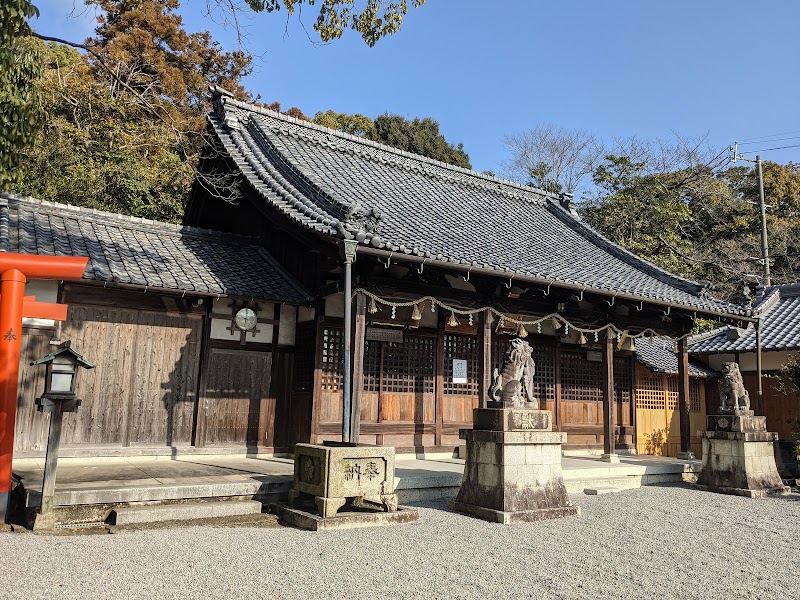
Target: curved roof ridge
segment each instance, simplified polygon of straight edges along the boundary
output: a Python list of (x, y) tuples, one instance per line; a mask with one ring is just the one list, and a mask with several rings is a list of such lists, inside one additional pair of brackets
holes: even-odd
[(780, 286), (775, 286), (769, 290), (768, 294), (754, 307), (753, 312), (754, 316), (766, 316), (774, 307), (778, 305), (782, 297)]
[(29, 196), (16, 195), (9, 192), (0, 192), (0, 199), (31, 209), (44, 206), (60, 216), (70, 216), (75, 215), (86, 216), (91, 215), (96, 222), (104, 222), (132, 229), (151, 232), (157, 227), (160, 234), (180, 236), (188, 235), (192, 236), (213, 237), (221, 241), (245, 243), (252, 245), (258, 245), (259, 241), (257, 237), (231, 233), (133, 216), (87, 207), (83, 207), (40, 199)]
[[(457, 174), (465, 175), (497, 185), (510, 187), (525, 193), (545, 198), (559, 199), (560, 195), (537, 188), (528, 186), (503, 178), (486, 174), (399, 149), (392, 146), (333, 129), (308, 121), (300, 119), (238, 100), (237, 100), (222, 90), (216, 92), (224, 94), (221, 100), (223, 106), (228, 104), (245, 111), (263, 115), (312, 130), (331, 135), (366, 146), (371, 147), (397, 155), (451, 171)], [(308, 137), (316, 142), (316, 138)]]
[(565, 210), (561, 205), (553, 202), (548, 202), (548, 207), (566, 223), (574, 226), (575, 230), (583, 233), (593, 241), (611, 254), (640, 269), (662, 282), (667, 283), (694, 295), (700, 295), (707, 287), (701, 284), (674, 274), (614, 243), (588, 224), (582, 219)]

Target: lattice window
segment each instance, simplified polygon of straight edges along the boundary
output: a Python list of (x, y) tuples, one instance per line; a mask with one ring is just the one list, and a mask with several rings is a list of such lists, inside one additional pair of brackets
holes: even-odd
[(400, 393), (408, 393), (413, 392), (413, 377), (409, 370), (407, 349), (405, 343), (383, 343), (383, 363), (381, 387), (383, 392)]
[(297, 325), (295, 343), (294, 368), (294, 378), (293, 387), (294, 391), (312, 391), (313, 387), (315, 348), (315, 334), (316, 328), (314, 322), (304, 324)]
[(367, 340), (365, 343), (364, 366), (364, 391), (369, 392), (379, 392), (380, 388), (381, 354), (381, 342), (371, 341)]
[(322, 338), (322, 358), (321, 362), (322, 378), (321, 388), (325, 391), (338, 391), (342, 389), (343, 353), (343, 329), (324, 328)]
[(657, 409), (664, 410), (665, 406), (665, 391), (663, 388), (663, 379), (661, 374), (648, 373), (647, 375), (640, 374), (637, 379), (636, 404), (637, 408), (648, 409)]
[(614, 357), (614, 379), (615, 397), (617, 402), (631, 402), (631, 366), (630, 359), (626, 357)]
[(414, 392), (431, 394), (435, 393), (435, 356), (436, 342), (435, 338), (429, 337), (416, 337), (408, 336), (406, 342), (409, 358), (409, 365), (410, 371), (414, 379)]
[(679, 394), (678, 389), (678, 379), (676, 375), (668, 375), (667, 380), (667, 408), (673, 410), (677, 410), (678, 406), (678, 398)]
[(690, 378), (689, 397), (689, 410), (692, 412), (700, 412), (701, 408), (700, 388), (701, 380), (697, 378)]
[[(475, 337), (451, 334), (445, 334), (444, 339), (444, 393), (451, 395), (478, 395), (478, 377), (479, 373), (477, 340)], [(453, 383), (453, 359), (462, 359), (467, 361), (467, 383)]]
[(561, 373), (562, 401), (602, 401), (602, 363), (587, 360), (584, 352), (563, 351), (561, 357)]

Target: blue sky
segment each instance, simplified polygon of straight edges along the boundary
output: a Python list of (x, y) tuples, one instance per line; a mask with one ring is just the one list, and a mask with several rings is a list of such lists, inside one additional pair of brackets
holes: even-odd
[[(590, 130), (609, 143), (614, 137), (668, 138), (675, 133), (693, 136), (708, 133), (711, 146), (721, 149), (734, 141), (786, 133), (800, 137), (800, 33), (800, 1), (778, 0), (768, 2), (704, 0), (643, 1), (639, 0), (507, 0), (500, 2), (469, 0), (429, 0), (421, 8), (411, 9), (400, 32), (369, 49), (354, 31), (330, 44), (313, 43), (313, 7), (305, 6), (303, 17), (287, 19), (286, 12), (254, 15), (247, 20), (247, 49), (259, 58), (247, 86), (268, 101), (279, 100), (285, 108), (298, 105), (308, 116), (327, 109), (375, 116), (387, 111), (410, 117), (434, 116), (449, 142), (463, 142), (475, 169), (501, 171), (506, 156), (502, 137), (545, 124)], [(93, 31), (92, 17), (78, 0), (37, 0), (42, 16), (34, 25), (41, 33), (82, 40)], [(224, 29), (205, 15), (206, 0), (184, 0), (182, 10), (188, 31), (208, 29), (229, 49), (237, 47), (235, 32)], [(763, 153), (764, 159), (800, 162), (799, 147)], [(800, 144), (800, 138), (771, 143), (742, 145), (742, 151)]]

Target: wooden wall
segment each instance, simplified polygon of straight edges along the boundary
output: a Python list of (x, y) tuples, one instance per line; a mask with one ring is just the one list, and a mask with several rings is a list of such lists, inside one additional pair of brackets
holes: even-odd
[[(766, 373), (762, 378), (763, 402), (763, 411), (755, 413), (766, 416), (768, 430), (777, 432), (781, 440), (788, 440), (792, 438), (793, 420), (800, 419), (800, 392), (794, 390), (789, 382), (784, 380), (778, 373)], [(756, 373), (744, 372), (742, 374), (744, 383), (751, 400), (751, 408), (757, 407), (757, 400), (758, 382)], [(714, 388), (713, 400), (718, 403), (718, 388)]]
[(35, 410), (35, 398), (42, 393), (44, 368), (28, 365), (51, 351), (50, 339), (71, 340), (74, 348), (97, 367), (80, 373), (76, 394), (84, 401), (77, 412), (64, 415), (62, 447), (82, 447), (84, 451), (102, 454), (104, 448), (206, 446), (260, 447), (284, 451), (298, 439), (292, 420), (309, 418), (292, 407), (291, 395), (294, 348), (276, 348), (276, 344), (242, 345), (208, 340), (208, 313), (206, 306), (173, 296), (72, 285), (63, 294), (70, 308), (60, 333), (54, 328), (24, 328), (16, 429), (15, 450), (25, 453), (39, 453), (45, 450), (49, 417)]

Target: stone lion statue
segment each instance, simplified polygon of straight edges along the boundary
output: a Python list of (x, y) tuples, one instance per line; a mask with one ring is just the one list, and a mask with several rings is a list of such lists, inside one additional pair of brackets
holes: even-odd
[(719, 383), (720, 399), (720, 410), (730, 410), (734, 411), (750, 409), (750, 400), (749, 395), (744, 386), (742, 376), (738, 365), (733, 362), (727, 362), (722, 364), (722, 376)]
[(518, 337), (510, 341), (501, 370), (495, 369), (493, 375), (493, 382), (488, 391), (491, 399), (497, 402), (501, 402), (508, 407), (526, 407), (526, 402), (532, 404), (532, 408), (539, 408), (538, 400), (533, 396), (533, 379), (535, 372), (535, 363), (532, 357), (532, 349), (528, 343)]

